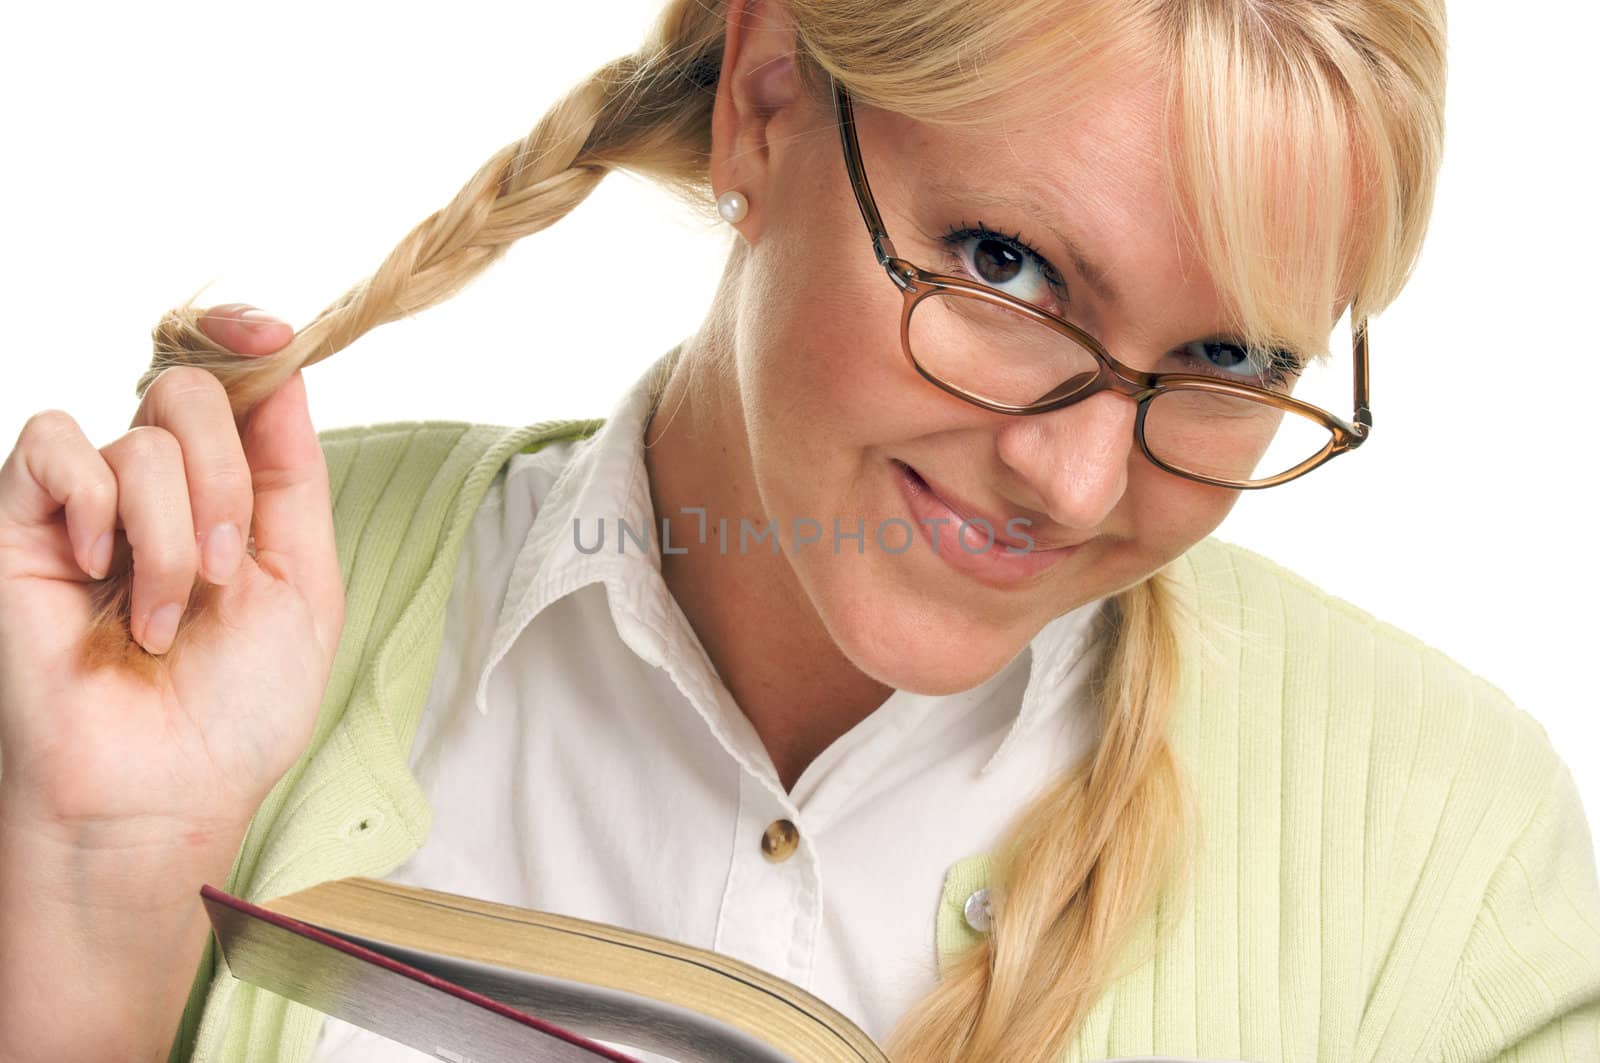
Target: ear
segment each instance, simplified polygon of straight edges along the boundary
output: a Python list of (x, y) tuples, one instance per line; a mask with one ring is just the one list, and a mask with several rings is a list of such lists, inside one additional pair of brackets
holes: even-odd
[(774, 171), (783, 158), (782, 144), (800, 127), (796, 124), (807, 107), (794, 62), (796, 38), (790, 13), (777, 0), (729, 0), (722, 68), (712, 115), (709, 175), (716, 195), (733, 188), (747, 196), (749, 213), (735, 226), (749, 243), (756, 241), (770, 212), (765, 209), (770, 200), (766, 193), (775, 186)]

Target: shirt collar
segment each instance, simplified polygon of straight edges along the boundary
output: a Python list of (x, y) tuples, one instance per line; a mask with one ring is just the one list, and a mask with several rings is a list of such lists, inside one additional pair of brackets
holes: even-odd
[[(629, 388), (593, 435), (575, 442), (573, 453), (546, 494), (515, 561), (487, 654), (475, 687), (475, 703), (480, 713), (487, 713), (486, 691), (490, 674), (520, 634), (547, 605), (585, 585), (602, 580), (613, 586), (632, 577), (631, 587), (660, 591), (635, 595), (648, 613), (663, 613), (669, 595), (660, 576), (660, 551), (643, 454), (644, 427), (682, 345), (659, 357)], [(661, 616), (646, 616), (642, 625), (618, 626), (634, 650), (652, 664), (661, 664), (663, 645)], [(623, 524), (636, 535), (619, 550), (616, 541)], [(602, 524), (607, 538), (603, 548), (594, 548)]]
[(1094, 659), (1093, 646), (1098, 629), (1097, 621), (1106, 599), (1099, 599), (1080, 606), (1047, 622), (1028, 644), (1029, 676), (1017, 717), (996, 749), (979, 773), (987, 774), (994, 769), (1010, 749), (1039, 722), (1064, 708), (1079, 708), (1089, 716), (1085, 723), (1098, 726), (1098, 708), (1089, 701), (1088, 681)]
[[(547, 605), (591, 582), (605, 582), (620, 636), (648, 663), (661, 667), (669, 650), (667, 632), (686, 624), (661, 577), (661, 545), (644, 461), (643, 430), (680, 350), (679, 344), (658, 359), (632, 384), (594, 435), (575, 442), (573, 454), (546, 495), (516, 559), (486, 657), (475, 686), (475, 706), (486, 715), (488, 676), (524, 630)], [(981, 771), (990, 772), (1017, 740), (1066, 703), (1081, 703), (1101, 600), (1085, 604), (1046, 623), (1027, 646), (1029, 674), (1018, 715)], [(716, 703), (715, 668), (690, 632), (695, 654), (703, 666), (689, 670), (706, 704)], [(754, 732), (742, 719), (706, 721), (729, 748), (747, 748)], [(618, 549), (616, 532), (623, 522), (639, 536)], [(605, 546), (595, 550), (601, 522), (605, 523)]]

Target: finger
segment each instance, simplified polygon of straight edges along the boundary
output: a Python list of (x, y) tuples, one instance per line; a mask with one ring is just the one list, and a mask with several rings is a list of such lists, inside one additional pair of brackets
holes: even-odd
[(100, 451), (116, 476), (118, 487), (118, 511), (132, 554), (133, 575), (130, 622), (131, 633), (153, 655), (169, 650), (180, 618), (189, 601), (198, 561), (182, 450), (177, 437), (159, 426), (137, 427)]
[(302, 373), (296, 372), (245, 417), (241, 436), (255, 485), (254, 510), (255, 562), (265, 570), (299, 589), (312, 609), (320, 645), (331, 651), (343, 621), (344, 589), (336, 552), (328, 474), (325, 458), (310, 419)]
[(236, 354), (258, 356), (272, 353), (282, 348), (293, 338), (293, 328), (289, 324), (247, 304), (231, 303), (211, 308), (198, 320), (198, 325), (211, 339)]
[(233, 579), (244, 556), (244, 539), (250, 527), (253, 507), (252, 479), (225, 389), (214, 375), (200, 368), (181, 366), (166, 369), (148, 386), (131, 426), (158, 426), (173, 434), (180, 445), (190, 507), (194, 520), (192, 531), (199, 553), (203, 575), (212, 584), (225, 585)]
[(50, 410), (33, 415), (22, 429), (16, 446), (0, 470), (0, 525), (9, 524), (23, 529), (53, 523), (63, 508), (72, 555), (79, 566), (90, 578), (101, 579), (110, 566), (118, 493), (115, 474), (72, 417), (62, 411)]

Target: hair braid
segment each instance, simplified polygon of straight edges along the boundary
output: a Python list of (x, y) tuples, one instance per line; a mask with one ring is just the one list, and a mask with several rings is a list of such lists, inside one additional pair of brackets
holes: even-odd
[[(244, 415), (297, 371), (332, 356), (375, 327), (418, 312), (451, 297), (503, 255), (516, 240), (554, 224), (580, 204), (612, 169), (635, 169), (691, 202), (703, 202), (713, 90), (706, 85), (706, 69), (718, 70), (722, 41), (720, 20), (703, 11), (699, 20), (664, 19), (640, 51), (606, 64), (562, 97), (526, 136), (502, 148), (478, 169), (449, 203), (413, 228), (370, 275), (321, 311), (281, 351), (261, 357), (237, 356), (202, 332), (193, 298), (165, 314), (153, 331), (154, 357), (136, 387), (140, 397), (163, 371), (174, 366), (199, 366), (222, 382), (236, 418)], [(115, 661), (152, 675), (158, 664), (130, 637), (131, 555), (121, 543), (107, 578), (94, 586), (94, 614), (80, 660), (90, 670)], [(187, 627), (214, 605), (215, 589), (198, 579), (181, 627)]]
[(1178, 886), (1187, 831), (1186, 808), (1178, 766), (1168, 742), (1168, 717), (1175, 694), (1179, 657), (1171, 620), (1176, 604), (1160, 573), (1114, 596), (1103, 615), (1105, 645), (1089, 695), (1100, 704), (1101, 738), (1092, 756), (1059, 778), (1017, 816), (1013, 830), (1001, 849), (992, 892), (994, 913), (990, 935), (954, 961), (934, 990), (904, 1017), (888, 1043), (895, 1060), (976, 1063), (1000, 1059), (1022, 1063), (1053, 1060), (1105, 986), (1139, 957), (1124, 953), (1140, 918), (1149, 913), (1160, 890)]

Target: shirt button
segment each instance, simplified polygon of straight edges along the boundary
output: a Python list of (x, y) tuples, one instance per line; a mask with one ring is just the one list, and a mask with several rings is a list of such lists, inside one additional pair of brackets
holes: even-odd
[(770, 824), (764, 831), (761, 841), (762, 854), (771, 862), (781, 862), (789, 858), (798, 847), (800, 835), (797, 828), (789, 819), (779, 819)]
[(991, 923), (991, 910), (989, 900), (989, 891), (984, 887), (973, 893), (966, 901), (963, 909), (965, 921), (974, 930), (980, 933), (988, 933)]

